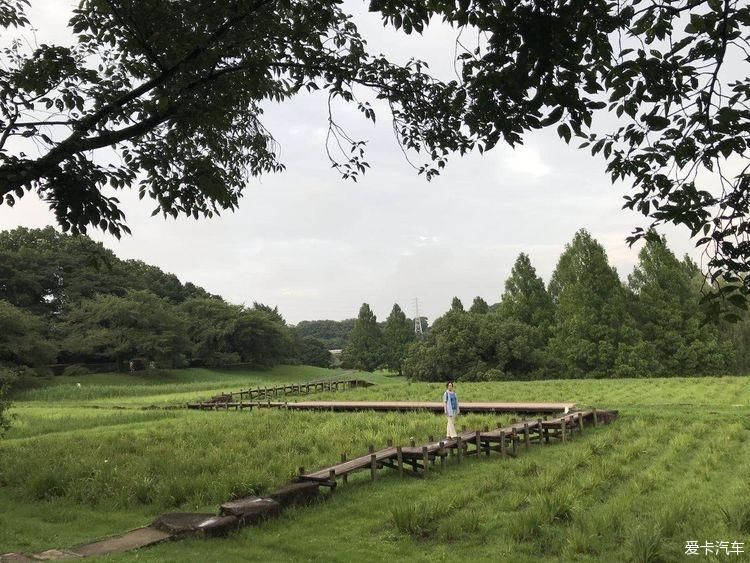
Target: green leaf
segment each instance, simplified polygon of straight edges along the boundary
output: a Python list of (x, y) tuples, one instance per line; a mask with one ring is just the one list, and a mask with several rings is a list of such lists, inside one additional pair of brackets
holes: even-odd
[(566, 143), (569, 143), (571, 139), (571, 131), (569, 127), (566, 123), (561, 123), (557, 128), (557, 132), (560, 137), (565, 140)]

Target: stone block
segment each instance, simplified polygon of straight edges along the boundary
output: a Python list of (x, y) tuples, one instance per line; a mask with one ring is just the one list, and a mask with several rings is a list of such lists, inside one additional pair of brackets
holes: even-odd
[(238, 519), (233, 516), (218, 516), (211, 514), (189, 513), (169, 513), (159, 516), (150, 526), (170, 534), (178, 536), (191, 535), (203, 535), (210, 536), (223, 535), (238, 528), (239, 523)]
[(255, 496), (248, 497), (228, 502), (221, 505), (219, 513), (223, 516), (233, 516), (240, 520), (241, 525), (250, 525), (255, 524), (267, 518), (277, 515), (281, 511), (281, 506), (277, 501), (270, 498), (263, 498)]
[(308, 505), (321, 499), (322, 497), (318, 483), (306, 481), (300, 481), (302, 482), (292, 483), (285, 486), (271, 494), (270, 498), (274, 500), (284, 507), (296, 505)]

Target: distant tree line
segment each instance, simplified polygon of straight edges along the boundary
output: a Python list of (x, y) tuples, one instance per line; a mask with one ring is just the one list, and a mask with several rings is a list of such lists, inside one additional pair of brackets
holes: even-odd
[(324, 343), (329, 350), (343, 349), (354, 326), (356, 319), (346, 319), (341, 321), (325, 320), (301, 321), (294, 327), (301, 337), (309, 337), (317, 339)]
[(157, 367), (218, 366), (240, 363), (268, 366), (281, 362), (326, 366), (330, 365), (330, 355), (325, 345), (316, 338), (299, 333), (287, 325), (277, 308), (257, 303), (250, 307), (233, 305), (191, 283), (181, 283), (177, 277), (140, 261), (119, 259), (110, 251), (87, 237), (62, 234), (49, 227), (44, 229), (17, 229), (0, 233), (0, 379), (7, 381), (12, 374), (43, 374), (51, 364), (68, 364), (81, 371), (80, 365), (110, 363), (126, 369), (133, 358), (139, 359), (139, 365), (154, 363)]
[(343, 354), (345, 363), (366, 370), (386, 367), (416, 380), (479, 380), (678, 376), (747, 373), (750, 368), (750, 320), (747, 315), (732, 323), (717, 320), (701, 306), (703, 275), (691, 258), (678, 259), (659, 236), (650, 237), (640, 252), (638, 265), (624, 284), (608, 261), (603, 247), (583, 229), (564, 250), (548, 285), (538, 276), (527, 254), (519, 254), (499, 302), (491, 306), (478, 296), (467, 311), (459, 299), (454, 297), (449, 311), (435, 321), (426, 337), (417, 341), (397, 304), (381, 330), (367, 303), (363, 305)]

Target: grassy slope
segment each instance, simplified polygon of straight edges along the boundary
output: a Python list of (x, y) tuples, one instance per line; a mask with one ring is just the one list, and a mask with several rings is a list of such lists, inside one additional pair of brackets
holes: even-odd
[[(449, 467), (425, 481), (389, 476), (370, 484), (364, 475), (352, 480), (324, 505), (288, 512), (281, 518), (222, 540), (179, 542), (113, 558), (117, 560), (183, 561), (380, 559), (453, 560), (459, 557), (492, 560), (656, 560), (649, 552), (670, 561), (680, 559), (686, 541), (744, 540), (750, 550), (750, 475), (750, 378), (727, 378), (462, 384), (458, 389), (461, 400), (575, 400), (582, 404), (621, 409), (621, 418), (615, 425), (593, 431), (571, 444), (531, 449), (516, 460), (483, 459)], [(310, 379), (332, 374), (288, 367), (262, 373), (212, 373), (195, 370), (170, 375), (159, 384), (115, 376), (92, 376), (24, 394), (18, 401), (16, 426), (0, 446), (0, 505), (12, 507), (0, 512), (0, 551), (64, 547), (139, 525), (160, 512), (175, 509), (214, 511), (222, 500), (252, 491), (265, 492), (285, 482), (297, 466), (320, 467), (335, 461), (342, 450), (355, 455), (390, 438), (401, 442), (442, 432), (442, 419), (428, 414), (341, 414), (270, 411), (216, 413), (99, 409), (90, 406), (102, 402), (132, 407), (192, 398), (264, 383)], [(330, 395), (339, 398), (435, 399), (441, 393), (441, 384), (410, 384), (380, 377), (381, 386)], [(475, 428), (499, 419), (474, 415), (461, 422)]]

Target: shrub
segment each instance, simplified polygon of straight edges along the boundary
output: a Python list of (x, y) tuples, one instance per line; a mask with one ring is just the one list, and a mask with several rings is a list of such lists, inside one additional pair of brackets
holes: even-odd
[(413, 503), (391, 509), (391, 521), (399, 532), (410, 536), (415, 539), (422, 539), (428, 537), (434, 533), (436, 528), (435, 521), (434, 510), (422, 503)]
[(7, 413), (11, 403), (7, 397), (12, 384), (16, 381), (17, 375), (13, 370), (6, 368), (0, 366), (0, 436), (10, 428), (10, 418)]
[(64, 497), (67, 493), (67, 485), (66, 481), (61, 474), (59, 470), (51, 469), (46, 472), (37, 475), (32, 478), (30, 485), (30, 492), (33, 499), (44, 501), (49, 501), (59, 497)]

